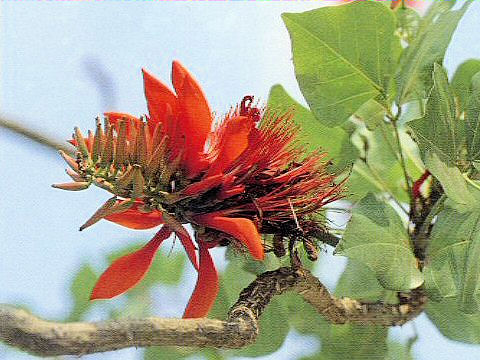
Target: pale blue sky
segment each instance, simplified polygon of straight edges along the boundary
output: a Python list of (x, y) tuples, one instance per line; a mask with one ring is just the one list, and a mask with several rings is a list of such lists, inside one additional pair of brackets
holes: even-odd
[[(93, 128), (95, 114), (112, 109), (138, 114), (146, 112), (140, 68), (145, 67), (167, 81), (170, 76), (171, 60), (177, 59), (183, 62), (201, 82), (213, 109), (221, 114), (247, 94), (266, 100), (269, 88), (279, 82), (297, 99), (302, 99), (294, 78), (288, 34), (280, 18), (282, 12), (298, 12), (317, 7), (319, 2), (254, 2), (208, 3), (117, 1), (89, 2), (2, 2), (0, 8), (2, 21), (1, 110), (3, 114), (46, 132), (59, 139), (67, 138), (76, 124), (83, 129)], [(133, 232), (104, 221), (81, 233), (76, 230), (108, 196), (105, 192), (93, 189), (77, 193), (65, 193), (51, 188), (50, 183), (67, 181), (62, 160), (53, 153), (0, 130), (1, 199), (0, 222), (0, 302), (28, 304), (38, 314), (48, 318), (62, 318), (69, 310), (68, 286), (75, 271), (86, 260), (102, 268), (105, 254), (128, 243), (132, 239), (149, 240), (152, 231)], [(418, 359), (480, 358), (480, 347), (464, 345), (447, 340), (423, 316), (415, 322), (421, 334), (415, 350)], [(480, 5), (474, 4), (462, 21), (447, 55), (446, 66), (451, 71), (466, 58), (480, 57)], [(189, 271), (183, 287), (164, 295), (171, 307), (161, 309), (159, 315), (180, 316), (194, 284), (193, 271)], [(291, 359), (293, 355), (287, 351), (295, 348), (308, 352), (309, 342), (293, 334), (282, 351), (268, 359)], [(102, 76), (102, 69), (111, 76), (112, 82), (105, 90), (112, 96), (102, 100), (92, 77)], [(136, 359), (142, 350), (125, 350), (119, 353), (87, 356), (84, 359)], [(33, 359), (27, 355), (10, 353), (0, 346), (0, 359)], [(412, 333), (408, 324), (402, 329), (395, 329), (392, 333), (403, 339)], [(323, 267), (341, 268), (342, 260), (329, 257)], [(323, 276), (328, 285), (334, 285), (334, 279)]]

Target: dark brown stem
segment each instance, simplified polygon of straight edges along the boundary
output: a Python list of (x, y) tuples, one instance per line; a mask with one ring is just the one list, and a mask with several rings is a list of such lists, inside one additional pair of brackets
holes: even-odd
[(115, 350), (130, 347), (169, 346), (185, 346), (227, 348), (239, 348), (254, 342), (258, 333), (258, 319), (272, 298), (287, 291), (297, 292), (319, 312), (325, 316), (331, 323), (338, 324), (353, 322), (364, 324), (376, 324), (386, 326), (401, 325), (415, 317), (423, 311), (427, 297), (418, 289), (400, 297), (399, 305), (388, 305), (381, 303), (364, 303), (348, 298), (336, 298), (329, 293), (325, 286), (306, 269), (284, 267), (277, 270), (262, 274), (246, 288), (242, 291), (237, 302), (231, 309), (227, 321), (208, 319), (164, 319), (156, 318), (111, 320), (92, 323), (57, 323), (43, 320), (23, 310), (7, 305), (0, 305), (0, 341), (38, 356), (79, 355)]
[(257, 279), (241, 292), (239, 299), (232, 309), (231, 314), (248, 309), (258, 318), (272, 298), (287, 291), (292, 291), (298, 293), (320, 313), (326, 317), (332, 324), (343, 324), (349, 322), (387, 326), (402, 325), (421, 313), (426, 305), (427, 298), (421, 289), (416, 289), (409, 293), (399, 293), (399, 303), (391, 305), (379, 302), (375, 303), (367, 303), (348, 298), (337, 298), (330, 294), (327, 288), (314, 276), (307, 270), (303, 268), (295, 269), (284, 267), (279, 269), (261, 274)]

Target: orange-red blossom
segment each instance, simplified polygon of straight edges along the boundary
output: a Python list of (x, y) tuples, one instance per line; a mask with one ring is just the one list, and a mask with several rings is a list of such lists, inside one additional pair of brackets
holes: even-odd
[[(116, 260), (100, 277), (92, 292), (91, 299), (108, 299), (123, 293), (137, 284), (146, 274), (161, 243), (173, 233), (180, 239), (193, 265), (198, 271), (197, 284), (184, 314), (186, 318), (205, 317), (215, 301), (219, 287), (218, 274), (209, 252), (212, 247), (233, 243), (240, 247), (245, 246), (253, 258), (261, 261), (264, 257), (264, 247), (260, 233), (285, 233), (293, 222), (299, 228), (305, 218), (339, 196), (341, 187), (333, 183), (333, 176), (326, 172), (325, 154), (318, 152), (307, 156), (296, 140), (297, 129), (291, 120), (292, 112), (279, 115), (253, 107), (253, 97), (248, 96), (219, 123), (215, 125), (211, 109), (199, 84), (181, 64), (175, 61), (171, 72), (174, 91), (143, 69), (145, 93), (149, 115), (141, 119), (125, 113), (105, 112), (105, 126), (98, 120), (95, 134), (90, 131), (85, 138), (77, 127), (71, 143), (77, 147), (76, 159), (61, 153), (70, 167), (67, 172), (75, 182), (53, 186), (68, 190), (83, 190), (93, 183), (114, 194), (83, 226), (81, 230), (102, 219), (108, 220), (132, 229), (147, 229), (163, 225), (151, 241), (139, 250)], [(195, 231), (195, 244), (183, 224), (191, 224)]]

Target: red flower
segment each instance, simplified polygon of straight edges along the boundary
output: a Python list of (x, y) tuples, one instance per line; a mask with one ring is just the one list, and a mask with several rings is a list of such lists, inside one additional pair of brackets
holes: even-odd
[[(114, 195), (82, 226), (81, 230), (103, 219), (134, 229), (147, 229), (163, 225), (155, 237), (140, 250), (116, 260), (101, 276), (92, 293), (91, 299), (105, 299), (119, 295), (133, 287), (145, 276), (161, 243), (173, 233), (179, 237), (193, 265), (198, 271), (197, 284), (183, 317), (202, 317), (207, 315), (218, 293), (218, 275), (209, 252), (212, 247), (233, 244), (240, 248), (244, 246), (256, 260), (263, 260), (266, 245), (259, 234), (275, 234), (276, 238), (294, 235), (300, 239), (319, 229), (310, 216), (326, 204), (338, 198), (342, 187), (333, 183), (333, 176), (325, 171), (324, 153), (315, 153), (305, 157), (304, 151), (296, 142), (296, 128), (291, 121), (292, 113), (286, 113), (280, 116), (253, 106), (253, 97), (246, 96), (239, 106), (228, 113), (220, 124), (212, 126), (213, 117), (204, 93), (192, 75), (179, 62), (173, 62), (172, 77), (175, 93), (160, 81), (144, 70), (144, 80), (149, 116), (140, 119), (126, 113), (107, 112), (104, 129), (98, 119), (96, 132), (84, 137), (76, 127), (71, 143), (77, 147), (76, 159), (61, 153), (71, 168), (66, 171), (74, 179), (73, 183), (53, 185), (66, 190), (79, 190), (87, 188), (92, 183), (109, 191)], [(200, 257), (197, 261), (196, 246), (183, 226), (187, 223), (193, 224)]]

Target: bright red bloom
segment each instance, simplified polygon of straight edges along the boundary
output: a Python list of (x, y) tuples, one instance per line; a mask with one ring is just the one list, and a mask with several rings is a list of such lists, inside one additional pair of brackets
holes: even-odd
[[(85, 138), (77, 128), (71, 143), (77, 147), (76, 160), (61, 153), (71, 168), (67, 172), (73, 179), (74, 183), (53, 185), (59, 188), (70, 190), (82, 190), (92, 183), (105, 189), (114, 195), (82, 226), (81, 230), (104, 218), (131, 229), (147, 229), (163, 225), (153, 239), (140, 250), (116, 260), (101, 276), (92, 293), (92, 299), (105, 299), (119, 295), (136, 285), (145, 276), (161, 243), (173, 233), (178, 236), (198, 274), (197, 284), (183, 317), (202, 317), (207, 315), (216, 298), (219, 288), (218, 275), (209, 252), (212, 247), (234, 244), (239, 248), (245, 247), (256, 260), (263, 260), (266, 245), (260, 234), (275, 234), (279, 238), (291, 236), (302, 239), (319, 228), (309, 216), (340, 196), (341, 186), (333, 183), (334, 176), (326, 173), (325, 153), (315, 153), (305, 157), (304, 149), (296, 143), (296, 129), (290, 112), (280, 115), (253, 107), (253, 97), (246, 96), (239, 106), (228, 113), (220, 124), (214, 126), (212, 113), (203, 92), (195, 79), (179, 62), (173, 62), (172, 81), (175, 93), (144, 69), (144, 81), (149, 117), (138, 118), (128, 114), (113, 112), (105, 113), (105, 129), (98, 120), (95, 135), (90, 132)], [(191, 224), (195, 230), (199, 256), (197, 260), (197, 247), (182, 224)]]

